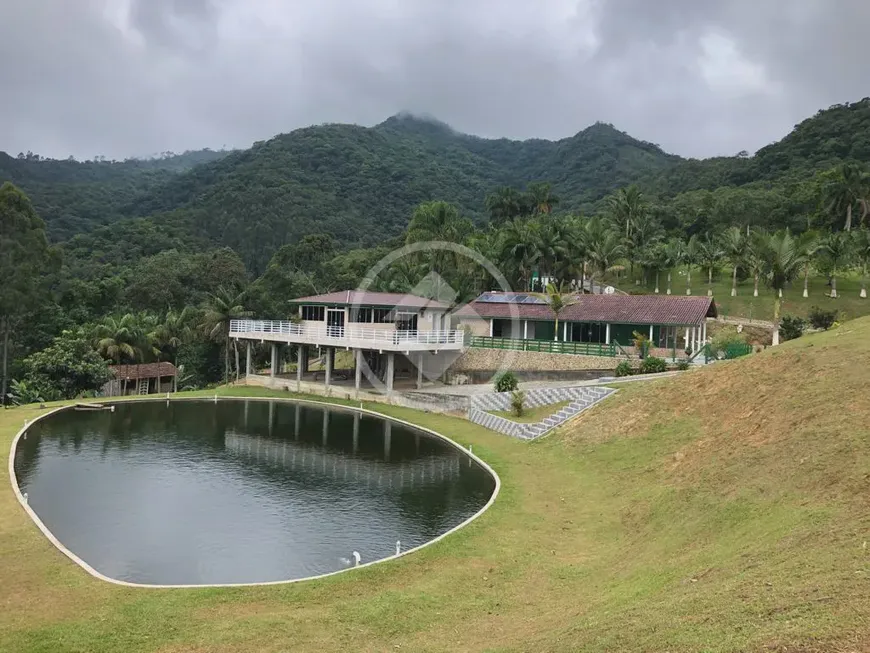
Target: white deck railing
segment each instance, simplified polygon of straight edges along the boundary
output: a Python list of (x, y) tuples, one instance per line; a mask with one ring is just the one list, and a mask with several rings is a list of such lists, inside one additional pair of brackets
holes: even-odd
[(230, 324), (230, 336), (266, 339), (270, 340), (316, 344), (337, 344), (341, 346), (366, 345), (371, 347), (402, 348), (462, 348), (464, 341), (464, 330), (418, 331), (378, 329), (359, 327), (333, 326), (313, 326), (309, 324), (286, 321), (258, 320), (232, 320)]

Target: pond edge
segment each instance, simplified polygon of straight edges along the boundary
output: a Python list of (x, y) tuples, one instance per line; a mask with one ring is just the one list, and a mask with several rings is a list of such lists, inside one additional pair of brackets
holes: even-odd
[[(199, 589), (283, 585), (322, 579), (362, 569), (401, 558), (436, 543), (469, 524), (485, 513), (495, 502), (501, 487), (500, 477), (491, 466), (475, 454), (447, 436), (417, 424), (365, 408), (314, 400), (269, 397), (215, 396), (215, 402), (223, 400), (246, 401), (273, 401), (294, 404), (307, 404), (322, 407), (332, 407), (368, 415), (384, 419), (425, 432), (442, 440), (470, 457), (492, 476), (495, 482), (495, 487), (487, 503), (477, 512), (459, 524), (438, 536), (418, 546), (388, 557), (333, 572), (295, 579), (247, 583), (187, 584), (147, 584), (118, 580), (105, 575), (95, 569), (60, 542), (29, 505), (21, 492), (15, 475), (14, 462), (18, 442), (36, 422), (62, 411), (74, 409), (74, 404), (54, 408), (30, 420), (25, 420), (25, 424), (13, 438), (9, 455), (8, 468), (11, 485), (19, 503), (47, 539), (62, 553), (93, 577), (118, 586), (147, 589)], [(165, 401), (210, 401), (208, 397), (176, 397)], [(100, 402), (108, 406), (113, 404), (130, 403), (142, 400), (128, 399)]]

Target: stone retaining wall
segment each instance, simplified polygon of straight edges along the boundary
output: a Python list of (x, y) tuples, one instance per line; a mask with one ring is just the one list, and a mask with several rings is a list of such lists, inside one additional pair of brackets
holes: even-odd
[(460, 373), (468, 371), (488, 371), (497, 370), (505, 366), (514, 371), (563, 371), (586, 370), (613, 370), (624, 357), (591, 356), (491, 349), (473, 347), (468, 349), (450, 366), (450, 371)]

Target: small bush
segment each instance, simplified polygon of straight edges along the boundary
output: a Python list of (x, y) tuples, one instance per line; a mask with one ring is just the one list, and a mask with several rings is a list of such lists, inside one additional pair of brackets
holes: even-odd
[(511, 400), (511, 412), (517, 417), (522, 417), (524, 410), (525, 392), (518, 390), (512, 391)]
[(798, 316), (784, 315), (780, 322), (780, 337), (782, 341), (792, 340), (801, 337), (806, 327), (806, 321)]
[(660, 373), (666, 371), (667, 367), (666, 361), (664, 359), (653, 356), (649, 356), (642, 361), (640, 368), (640, 373), (645, 374)]
[(627, 360), (623, 360), (616, 366), (615, 371), (615, 377), (623, 377), (632, 375), (634, 371), (631, 365)]
[(686, 360), (679, 360), (676, 364), (676, 369), (682, 371), (688, 370), (690, 366), (690, 363)]
[(813, 328), (827, 330), (833, 326), (837, 318), (837, 310), (825, 310), (815, 306), (809, 311), (809, 322)]
[(727, 327), (718, 332), (711, 342), (711, 349), (714, 353), (723, 351), (728, 347), (734, 345), (742, 345), (747, 343), (746, 337), (737, 331), (736, 327)]
[(496, 392), (512, 392), (517, 390), (518, 386), (518, 380), (515, 374), (509, 370), (498, 375), (494, 383)]

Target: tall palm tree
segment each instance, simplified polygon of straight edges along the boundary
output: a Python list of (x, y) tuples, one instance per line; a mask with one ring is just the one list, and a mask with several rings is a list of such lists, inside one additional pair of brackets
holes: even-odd
[(666, 245), (660, 242), (656, 242), (643, 250), (641, 260), (642, 264), (655, 272), (655, 282), (654, 293), (659, 295), (660, 289), (660, 274), (662, 269), (668, 267), (669, 263), (669, 259), (666, 250)]
[(513, 187), (505, 186), (496, 189), (486, 197), (485, 202), (486, 209), (489, 212), (491, 224), (497, 226), (511, 221), (518, 217), (522, 217), (523, 209), (523, 201), (522, 194)]
[(796, 242), (787, 229), (771, 234), (757, 233), (753, 247), (757, 249), (761, 258), (763, 273), (768, 284), (774, 291), (774, 328), (773, 345), (779, 344), (779, 330), (782, 299), (782, 290), (798, 273), (804, 261), (805, 255), (798, 247)]
[(713, 271), (720, 263), (725, 254), (725, 252), (718, 238), (708, 232), (704, 237), (697, 242), (698, 261), (707, 270), (708, 276), (708, 286), (707, 295), (712, 297), (712, 281)]
[[(92, 333), (95, 349), (104, 357), (114, 362), (117, 367), (124, 362), (134, 362), (141, 357), (141, 344), (143, 340), (142, 330), (134, 315), (129, 313), (121, 316), (109, 316), (95, 326)], [(118, 394), (120, 390), (120, 379), (117, 375), (113, 383), (113, 393)]]
[(543, 214), (549, 214), (552, 210), (560, 201), (558, 197), (552, 193), (552, 185), (548, 182), (535, 182), (527, 185), (525, 197), (528, 207), (534, 215)]
[(747, 246), (747, 238), (741, 228), (736, 226), (731, 226), (723, 234), (721, 240), (721, 244), (724, 257), (732, 268), (732, 280), (731, 297), (737, 296), (737, 280), (738, 268), (744, 264)]
[[(587, 224), (587, 250), (592, 269), (590, 286), (594, 289), (594, 281), (596, 271), (603, 277), (625, 253), (621, 234), (609, 228), (598, 219), (592, 219)], [(600, 292), (604, 291), (602, 286)]]
[(686, 295), (691, 295), (691, 272), (692, 266), (700, 262), (701, 252), (700, 244), (697, 235), (692, 235), (687, 242), (683, 254), (683, 262), (686, 266), (687, 272), (687, 284)]
[(641, 218), (646, 216), (648, 208), (642, 194), (636, 185), (632, 185), (626, 188), (621, 188), (615, 193), (607, 198), (607, 208), (611, 219), (615, 225), (624, 235), (626, 239), (630, 238), (633, 229)]
[(555, 327), (554, 341), (558, 341), (559, 327), (559, 316), (564, 309), (576, 302), (570, 298), (566, 299), (564, 288), (562, 284), (557, 285), (553, 283), (549, 283), (544, 294), (547, 304), (554, 316)]
[(858, 264), (861, 268), (861, 285), (860, 298), (867, 298), (866, 282), (868, 265), (870, 267), (870, 229), (863, 228), (856, 233), (854, 245), (855, 259)]
[[(213, 294), (209, 294), (205, 310), (201, 318), (200, 327), (205, 334), (216, 341), (224, 343), (225, 383), (229, 383), (230, 371), (230, 333), (229, 329), (231, 320), (249, 317), (252, 313), (244, 309), (245, 291), (239, 292), (234, 289), (221, 287)], [(237, 374), (239, 365), (238, 356), (238, 349), (236, 345), (235, 350), (235, 358)]]
[(759, 280), (764, 270), (764, 262), (765, 244), (770, 235), (762, 229), (758, 229), (748, 233), (746, 244), (745, 262), (749, 271), (753, 276), (754, 282), (753, 297), (759, 297)]
[(532, 270), (537, 263), (539, 252), (537, 244), (538, 238), (538, 227), (537, 223), (516, 218), (502, 229), (502, 260), (509, 264), (515, 272), (515, 276), (521, 288), (528, 289)]
[(685, 245), (681, 239), (673, 238), (666, 243), (662, 251), (664, 263), (668, 269), (666, 295), (672, 295), (672, 270), (682, 264), (685, 256)]
[(569, 244), (563, 224), (548, 216), (540, 221), (537, 233), (536, 245), (538, 249), (537, 255), (538, 267), (541, 278), (551, 279), (554, 271), (561, 261), (567, 259), (569, 248)]
[(836, 283), (838, 273), (848, 269), (852, 263), (853, 243), (850, 232), (831, 232), (820, 242), (819, 251), (824, 269), (831, 277), (831, 298), (838, 298)]
[(845, 163), (838, 167), (824, 189), (829, 211), (846, 215), (844, 230), (851, 231), (853, 208), (857, 202), (865, 197), (868, 184), (867, 176), (859, 165), (854, 163)]
[[(645, 207), (641, 212), (634, 214), (632, 218), (630, 235), (626, 240), (626, 248), (631, 270), (632, 277), (635, 277), (635, 284), (639, 285), (642, 280), (637, 279), (635, 273), (635, 265), (640, 263), (641, 255), (653, 245), (661, 240), (663, 232), (661, 225), (655, 218), (646, 212)], [(646, 266), (640, 265), (644, 274), (642, 281), (645, 284), (645, 280)]]
[[(193, 323), (197, 316), (197, 310), (187, 305), (181, 312), (170, 310), (161, 323), (157, 325), (153, 335), (155, 343), (161, 352), (165, 352), (173, 357), (173, 365), (178, 369), (178, 352), (181, 346), (189, 341), (193, 332)], [(174, 382), (174, 391), (177, 391), (177, 375)]]

